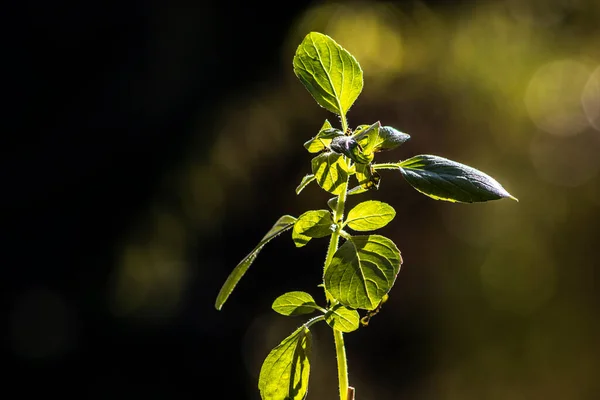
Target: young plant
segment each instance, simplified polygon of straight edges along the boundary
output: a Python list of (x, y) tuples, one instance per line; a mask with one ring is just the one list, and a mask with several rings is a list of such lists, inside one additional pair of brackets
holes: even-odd
[[(379, 312), (394, 284), (402, 262), (400, 251), (391, 239), (375, 234), (351, 234), (348, 229), (357, 232), (372, 232), (387, 225), (395, 216), (395, 208), (381, 201), (369, 200), (360, 203), (345, 214), (346, 196), (377, 190), (381, 180), (379, 170), (398, 170), (407, 182), (418, 191), (434, 199), (452, 202), (472, 203), (513, 197), (493, 178), (471, 167), (435, 155), (419, 155), (394, 163), (374, 163), (376, 153), (394, 149), (408, 140), (410, 136), (380, 122), (349, 127), (346, 114), (363, 89), (363, 73), (356, 59), (331, 38), (321, 33), (310, 32), (297, 49), (293, 61), (295, 74), (320, 106), (340, 117), (341, 129), (335, 128), (326, 120), (316, 135), (303, 144), (307, 151), (315, 155), (311, 162), (311, 173), (303, 178), (296, 190), (297, 195), (313, 181), (324, 190), (335, 196), (327, 202), (329, 209), (310, 210), (297, 217), (283, 215), (252, 251), (235, 267), (218, 294), (215, 307), (220, 310), (234, 288), (265, 245), (275, 237), (289, 229), (296, 247), (302, 247), (313, 239), (329, 237), (329, 244), (325, 259), (321, 285), (325, 291), (326, 304), (318, 305), (310, 294), (302, 291), (288, 292), (277, 298), (271, 307), (278, 313), (287, 316), (319, 314), (304, 323), (270, 352), (262, 365), (258, 385), (263, 400), (303, 399), (307, 394), (311, 355), (311, 325), (324, 320), (332, 329), (337, 357), (340, 400), (354, 400), (354, 388), (349, 386), (343, 334), (368, 325), (370, 319)], [(356, 181), (356, 186), (349, 188), (351, 178)], [(358, 309), (364, 313), (361, 319)]]

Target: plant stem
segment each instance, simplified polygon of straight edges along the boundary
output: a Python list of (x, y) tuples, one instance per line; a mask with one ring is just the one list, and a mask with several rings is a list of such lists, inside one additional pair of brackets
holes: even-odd
[(343, 334), (340, 330), (333, 329), (334, 337), (335, 341), (335, 345), (337, 360), (338, 376), (339, 386), (340, 400), (347, 400), (348, 388), (349, 384), (347, 371), (348, 371), (346, 354), (345, 350)]
[(372, 166), (375, 170), (382, 169), (398, 169), (400, 168), (399, 164), (401, 163), (397, 162), (399, 163), (384, 163), (372, 164)]
[[(349, 386), (347, 361), (343, 337), (343, 333), (333, 328), (334, 338), (337, 362), (340, 400), (347, 400), (348, 386)], [(341, 192), (338, 196), (337, 203), (333, 217), (335, 223), (340, 225), (343, 220), (348, 187), (348, 180), (342, 184)], [(331, 262), (335, 253), (338, 248), (340, 234), (338, 228), (331, 236), (327, 252), (323, 274), (323, 278), (326, 269)], [(345, 116), (341, 116), (342, 130), (345, 132), (348, 126)], [(330, 298), (329, 294), (325, 291), (326, 298), (330, 301), (335, 300)], [(349, 160), (344, 156), (345, 165), (348, 166)]]

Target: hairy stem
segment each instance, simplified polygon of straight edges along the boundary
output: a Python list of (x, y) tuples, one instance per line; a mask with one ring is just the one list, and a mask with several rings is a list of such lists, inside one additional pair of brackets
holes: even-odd
[(384, 163), (372, 164), (372, 166), (375, 170), (382, 169), (389, 169), (396, 170), (400, 168), (399, 164), (401, 163), (399, 162), (395, 163)]
[[(346, 354), (344, 344), (343, 333), (333, 328), (336, 354), (338, 373), (340, 400), (348, 400), (347, 397), (349, 384), (348, 379), (348, 372)], [(341, 192), (338, 196), (336, 209), (334, 211), (334, 221), (341, 226), (343, 219), (348, 186), (348, 179), (342, 186)], [(327, 252), (323, 274), (323, 278), (326, 269), (331, 262), (335, 253), (338, 248), (340, 233), (338, 228), (331, 236)], [(342, 126), (345, 132), (347, 126), (346, 119), (342, 115)], [(326, 290), (325, 294), (328, 301), (333, 302), (334, 300), (330, 296)], [(348, 166), (349, 160), (344, 156), (344, 160)]]
[(334, 337), (335, 341), (335, 345), (337, 360), (338, 376), (339, 386), (340, 400), (347, 400), (348, 388), (349, 386), (347, 361), (344, 343), (343, 333), (339, 330), (333, 329)]

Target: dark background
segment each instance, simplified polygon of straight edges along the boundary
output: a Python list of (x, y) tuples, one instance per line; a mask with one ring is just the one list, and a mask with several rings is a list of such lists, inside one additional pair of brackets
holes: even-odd
[[(266, 2), (93, 2), (18, 2), (3, 13), (4, 38), (2, 62), (3, 128), (0, 159), (3, 292), (5, 390), (17, 389), (20, 399), (32, 394), (52, 394), (90, 398), (215, 398), (257, 398), (257, 369), (269, 350), (300, 322), (281, 319), (269, 311), (271, 300), (288, 289), (314, 292), (327, 243), (296, 251), (290, 240), (278, 239), (261, 256), (220, 313), (213, 309), (214, 298), (228, 273), (282, 214), (298, 215), (309, 207), (321, 208), (328, 197), (311, 186), (304, 202), (293, 190), (308, 168), (308, 157), (301, 146), (330, 115), (316, 107), (291, 72), (292, 51), (306, 33), (297, 23), (305, 11), (321, 2), (284, 2), (272, 7)], [(555, 231), (544, 243), (553, 255), (523, 241), (505, 262), (539, 264), (539, 255), (559, 260), (549, 286), (564, 282), (560, 267), (568, 262), (582, 266), (567, 288), (552, 289), (570, 301), (554, 303), (556, 310), (536, 321), (536, 312), (513, 305), (529, 302), (519, 291), (504, 309), (485, 303), (477, 273), (466, 266), (484, 264), (494, 240), (477, 245), (486, 210), (473, 205), (474, 218), (462, 234), (476, 238), (466, 244), (439, 227), (445, 207), (464, 207), (439, 203), (392, 185), (380, 195), (406, 207), (397, 217), (404, 230), (387, 230), (410, 260), (396, 284), (397, 297), (368, 328), (347, 336), (351, 376), (360, 400), (361, 385), (372, 386), (371, 398), (452, 398), (452, 393), (470, 393), (479, 398), (569, 398), (596, 398), (598, 386), (586, 378), (598, 364), (591, 356), (571, 373), (584, 376), (580, 397), (565, 386), (557, 393), (552, 378), (565, 372), (559, 368), (541, 371), (540, 365), (558, 365), (580, 353), (597, 353), (597, 263), (592, 257), (598, 231), (597, 174), (576, 198), (563, 198), (568, 211), (528, 230), (515, 221), (511, 227), (529, 238), (548, 228)], [(493, 100), (467, 100), (495, 88), (432, 82), (437, 73), (431, 69), (414, 79), (414, 71), (394, 81), (406, 95), (381, 87), (366, 94), (362, 107), (356, 105), (356, 120), (390, 119), (413, 136), (413, 147), (397, 157), (427, 152), (473, 162), (492, 171), (522, 203), (494, 205), (497, 219), (519, 219), (515, 210), (532, 217), (541, 197), (568, 190), (555, 181), (535, 190), (521, 172), (534, 170), (519, 138), (502, 147), (503, 138), (472, 138), (468, 133), (489, 128), (477, 107), (487, 107), (501, 120)], [(432, 38), (471, 18), (478, 8), (473, 2), (394, 2), (407, 15), (418, 15), (425, 8), (446, 22)], [(327, 330), (315, 330), (320, 357), (311, 379), (311, 392), (321, 399), (336, 396), (335, 372)], [(580, 9), (568, 9), (560, 25), (577, 37), (589, 38), (595, 24), (584, 19), (586, 2), (578, 2)], [(278, 125), (259, 111), (250, 116), (254, 98), (289, 117)], [(552, 359), (549, 348), (572, 339), (584, 344)], [(550, 338), (533, 361), (523, 355), (539, 338)], [(504, 377), (498, 380), (477, 374), (478, 365), (477, 359)], [(459, 230), (467, 210), (445, 217)], [(263, 123), (272, 136), (252, 139)], [(164, 260), (162, 265), (145, 272), (147, 260)], [(557, 317), (575, 330), (558, 333)], [(465, 111), (450, 108), (456, 100), (466, 102)], [(229, 161), (243, 157), (251, 161), (239, 167)], [(539, 279), (535, 267), (526, 271), (533, 282)], [(590, 128), (591, 141), (597, 145), (598, 132)], [(465, 366), (453, 375), (453, 361)], [(462, 267), (454, 281), (449, 269)], [(285, 91), (273, 100), (266, 92)], [(358, 3), (363, 11), (377, 2)], [(479, 72), (465, 67), (462, 77)], [(589, 199), (578, 210), (568, 206)], [(583, 303), (586, 313), (572, 314)], [(470, 378), (480, 382), (468, 391)], [(283, 124), (287, 137), (274, 128)], [(189, 178), (184, 194), (178, 189)], [(498, 151), (487, 157), (484, 148)]]

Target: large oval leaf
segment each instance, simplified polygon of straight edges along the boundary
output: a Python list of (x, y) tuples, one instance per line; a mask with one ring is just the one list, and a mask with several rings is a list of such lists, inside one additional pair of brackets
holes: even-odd
[(348, 179), (347, 165), (342, 155), (334, 152), (325, 152), (315, 157), (311, 162), (311, 167), (317, 183), (325, 190), (335, 195), (339, 195), (343, 190)]
[(310, 370), (310, 361), (312, 340), (310, 330), (303, 325), (295, 331), (270, 352), (263, 363), (260, 373), (258, 387), (263, 400), (303, 400), (308, 390), (308, 382)]
[(511, 195), (492, 177), (474, 168), (441, 157), (430, 155), (418, 155), (399, 163), (400, 170), (406, 181), (418, 191), (434, 199), (455, 202), (462, 202), (466, 203), (481, 202), (506, 198), (517, 199)]
[(320, 106), (338, 115), (345, 115), (362, 91), (363, 85), (363, 73), (357, 60), (346, 50), (328, 36), (317, 32), (311, 32), (304, 39), (297, 49), (293, 62), (293, 68), (296, 75)]
[(395, 217), (396, 213), (393, 207), (383, 202), (371, 200), (360, 203), (353, 208), (352, 208), (348, 214), (345, 224), (349, 226), (352, 229), (358, 231), (372, 231), (383, 227), (386, 225)]
[(239, 281), (243, 276), (254, 261), (264, 246), (266, 244), (275, 237), (292, 227), (296, 221), (295, 217), (288, 215), (284, 215), (276, 222), (259, 243), (234, 269), (230, 274), (220, 290), (215, 303), (215, 309), (220, 310), (227, 299)]
[(336, 251), (331, 262), (326, 268), (324, 276), (325, 288), (334, 298), (347, 307), (374, 310), (392, 287), (394, 283), (402, 262), (399, 250), (391, 240), (379, 235), (369, 235), (367, 236), (354, 236), (349, 239)]

